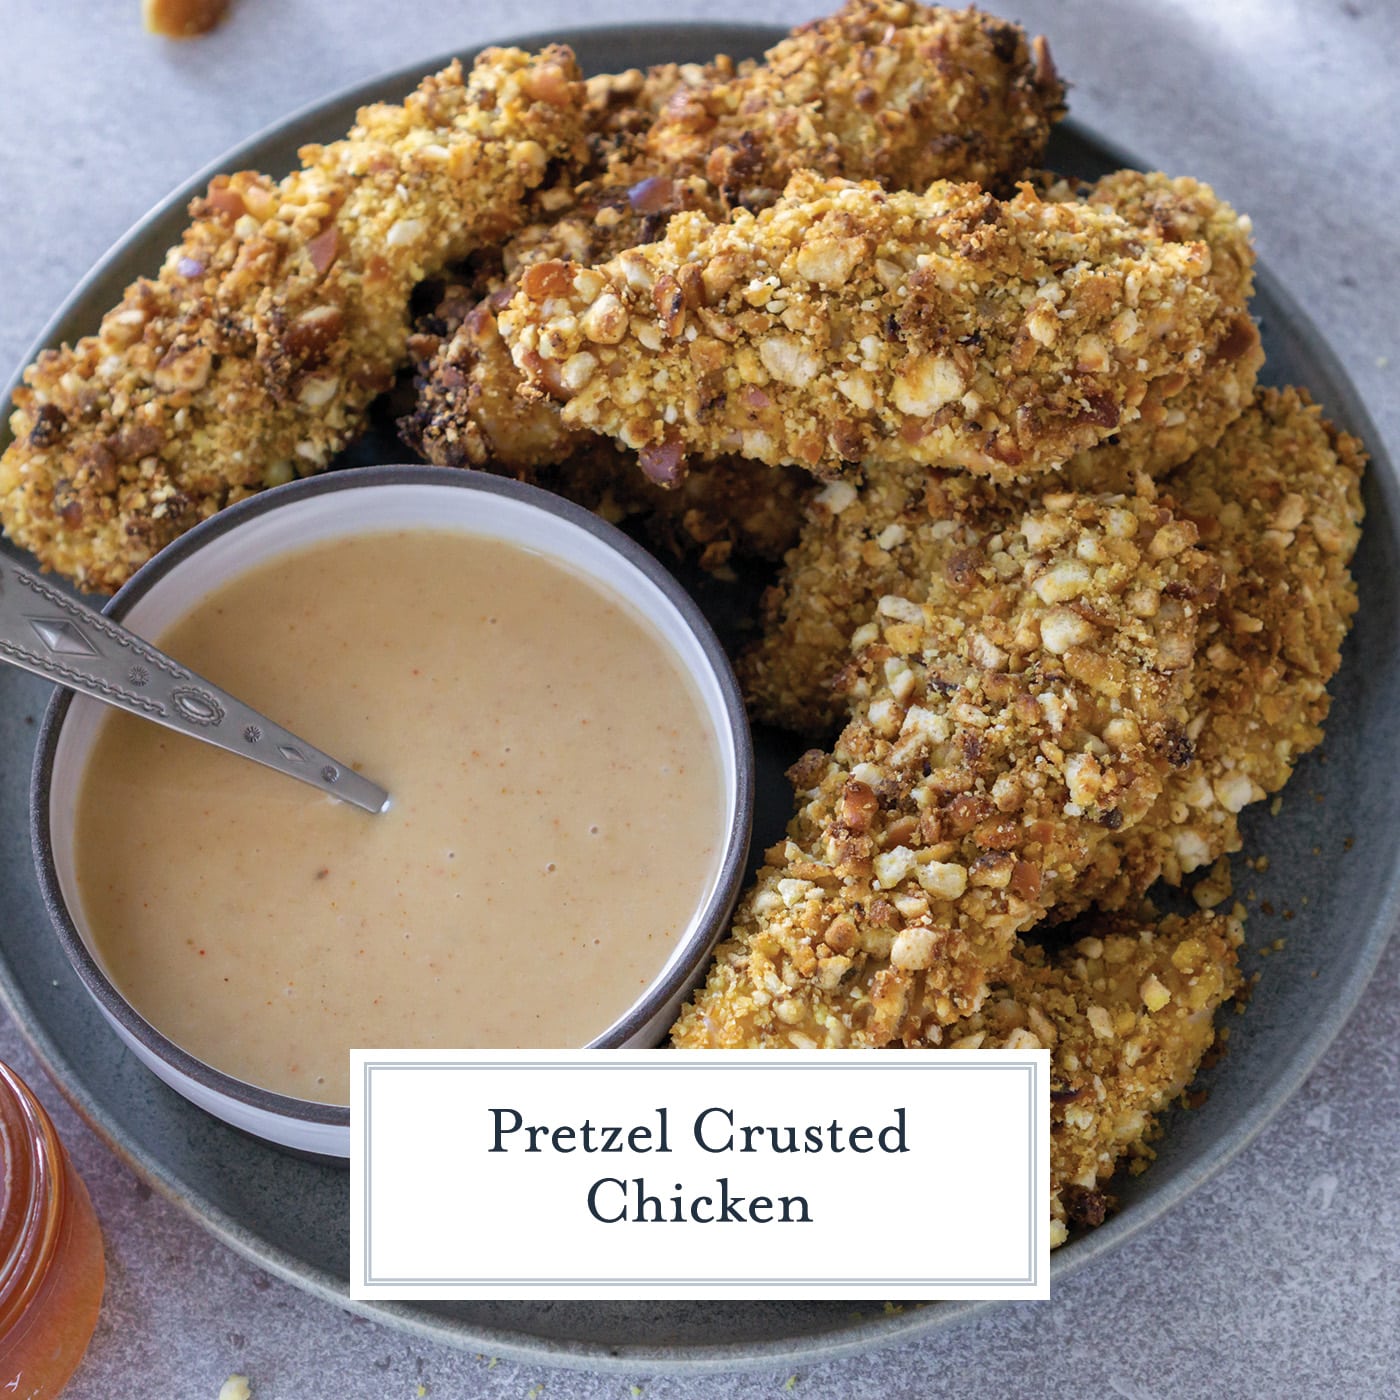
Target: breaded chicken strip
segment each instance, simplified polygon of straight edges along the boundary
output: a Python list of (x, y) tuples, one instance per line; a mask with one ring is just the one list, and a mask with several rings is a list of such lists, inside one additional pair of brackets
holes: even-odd
[(672, 1037), (679, 1046), (869, 1046), (939, 1040), (942, 1028), (976, 1011), (1012, 953), (1016, 935), (1035, 924), (1075, 880), (1113, 830), (1132, 826), (1151, 807), (1170, 768), (1189, 759), (1187, 692), (1198, 614), (1214, 597), (1219, 568), (1194, 546), (1195, 526), (1173, 517), (1149, 497), (1086, 497), (1065, 493), (1032, 510), (988, 504), (981, 534), (965, 538), (953, 569), (935, 578), (910, 578), (902, 594), (882, 599), (856, 662), (854, 717), (829, 755), (813, 750), (791, 772), (800, 802), (786, 842), (773, 847), (703, 988), (683, 1011)]
[(1027, 186), (1005, 203), (973, 185), (936, 184), (918, 195), (797, 174), (773, 208), (717, 225), (698, 212), (677, 214), (662, 239), (591, 269), (556, 260), (532, 265), (497, 321), (517, 363), (536, 390), (564, 400), (564, 422), (612, 437), (637, 451), (658, 480), (679, 477), (687, 456), (739, 455), (834, 475), (849, 463), (953, 466), (1008, 481), (1045, 473), (1133, 422), (1152, 384), (1216, 343), (1237, 314), (1211, 282), (1208, 246), (1164, 240), (1100, 204), (1044, 201)]
[(756, 207), (772, 202), (799, 169), (858, 180), (873, 179), (890, 188), (919, 189), (938, 179), (973, 181), (993, 188), (1015, 179), (1041, 156), (1053, 123), (1064, 114), (1064, 91), (1043, 38), (1029, 39), (1018, 26), (971, 9), (952, 10), (895, 0), (850, 0), (837, 13), (799, 27), (750, 70), (679, 89), (645, 139), (645, 150), (657, 171), (697, 169), (734, 206)]
[(1171, 776), (1149, 817), (1103, 849), (1070, 904), (1120, 907), (1161, 876), (1173, 883), (1242, 846), (1236, 817), (1243, 807), (1282, 789), (1299, 757), (1319, 745), (1330, 699), (1325, 687), (1340, 665), (1340, 648), (1358, 604), (1349, 565), (1359, 539), (1363, 510), (1359, 486), (1366, 458), (1360, 442), (1330, 425), (1304, 391), (1265, 389), (1215, 448), (1200, 453), (1161, 486), (1177, 512), (1197, 525), (1203, 543), (1224, 567), (1219, 603), (1202, 619), (1195, 670), (1196, 716), (1189, 730), (1196, 761)]
[(589, 80), (587, 110), (595, 169), (566, 202), (563, 190), (542, 192), (538, 203), (548, 216), (514, 237), (504, 253), (507, 273), (552, 257), (591, 264), (658, 237), (673, 213), (696, 208), (718, 219), (734, 207), (757, 209), (772, 204), (798, 170), (879, 183), (888, 188), (921, 189), (937, 179), (974, 181), (1000, 189), (1021, 176), (1042, 155), (1053, 124), (1064, 114), (1064, 93), (1043, 38), (1029, 39), (1018, 26), (971, 10), (951, 10), (892, 0), (851, 0), (834, 15), (801, 26), (756, 62), (717, 57), (708, 65), (671, 65)]
[(646, 225), (602, 216), (601, 190), (616, 203), (620, 176), (610, 186), (606, 171), (635, 170), (636, 145), (675, 91), (735, 73), (723, 56), (710, 65), (668, 65), (587, 79), (585, 113), (592, 179), (574, 185), (566, 180), (534, 193), (537, 219), (505, 244), (501, 267), (469, 285), (449, 285), (431, 315), (421, 318), (409, 345), (418, 364), (416, 409), (398, 424), (405, 443), (438, 465), (492, 469), (561, 494), (615, 522), (643, 516), (652, 537), (678, 552), (697, 550), (705, 568), (722, 568), (733, 555), (776, 561), (795, 543), (806, 486), (803, 472), (779, 474), (739, 458), (714, 463), (689, 478), (683, 491), (668, 491), (645, 478), (634, 456), (593, 435), (565, 430), (553, 401), (523, 398), (519, 374), (497, 332), (491, 295), (531, 262), (565, 247), (591, 254), (613, 239), (642, 236)]
[(1146, 1140), (1159, 1114), (1188, 1086), (1216, 1037), (1213, 1014), (1242, 985), (1236, 959), (1243, 933), (1235, 920), (1201, 912), (1188, 918), (1170, 917), (1157, 924), (1139, 919), (1099, 917), (1091, 934), (1049, 958), (1040, 948), (1020, 948), (978, 1012), (957, 1026), (957, 1038), (943, 1041), (944, 1049), (1047, 1048), (1051, 1051), (1051, 1246), (1063, 1244), (1071, 1225), (1099, 1225), (1113, 1202), (1104, 1187), (1125, 1156), (1137, 1171), (1154, 1155)]
[[(534, 470), (559, 464), (589, 443), (592, 435), (565, 426), (553, 400), (527, 397), (520, 374), (498, 332), (495, 314), (508, 300), (526, 266), (563, 255), (591, 263), (655, 236), (678, 207), (701, 207), (721, 213), (718, 195), (702, 177), (674, 172), (661, 181), (638, 147), (666, 102), (679, 89), (703, 83), (718, 73), (733, 76), (733, 64), (722, 56), (709, 65), (671, 65), (590, 79), (586, 84), (585, 123), (590, 160), (579, 180), (571, 172), (536, 193), (524, 227), (504, 244), (498, 260), (470, 284), (449, 286), (435, 310), (420, 322), (413, 346), (417, 367), (415, 407), (398, 425), (403, 441), (429, 461), (444, 466), (493, 468), (528, 479)], [(589, 450), (586, 457), (596, 465), (601, 455)]]
[(525, 193), (543, 180), (552, 161), (581, 155), (583, 92), (570, 51), (554, 46), (537, 55), (500, 49), (483, 52), (465, 80), (458, 63), (424, 81), (402, 106), (367, 106), (346, 140), (302, 150), (303, 167), (279, 183), (249, 171), (218, 179), (191, 207), (193, 222), (156, 277), (135, 283), (95, 336), (40, 357), (15, 395), (14, 442), (0, 461), (0, 513), (10, 537), (86, 589), (114, 589), (165, 543), (226, 504), (270, 484), (323, 468), (362, 426), (369, 402), (388, 385), (405, 356), (409, 296), (416, 283), (484, 243), (500, 240), (520, 219)]
[[(1039, 159), (1053, 122), (1063, 114), (1063, 92), (1042, 38), (1030, 42), (1019, 28), (972, 10), (953, 11), (890, 0), (852, 0), (835, 15), (800, 28), (756, 63), (717, 58), (709, 65), (680, 65), (590, 80), (588, 110), (593, 166), (586, 181), (552, 187), (538, 195), (539, 217), (512, 239), (502, 254), (506, 286), (513, 287), (526, 266), (553, 258), (591, 266), (660, 236), (674, 213), (693, 209), (721, 221), (732, 207), (762, 208), (775, 200), (792, 173), (802, 169), (919, 189), (938, 178), (971, 179), (1002, 187)], [(521, 377), (496, 329), (500, 299), (484, 303), (456, 335), (448, 335), (420, 375), (418, 406), (402, 426), (409, 444), (438, 464), (531, 468), (563, 461), (584, 434), (562, 422), (553, 399), (521, 404)]]
[[(405, 442), (438, 465), (479, 468), (514, 477), (564, 496), (614, 522), (640, 517), (655, 540), (679, 553), (697, 553), (703, 568), (724, 567), (733, 555), (776, 562), (796, 544), (812, 479), (797, 469), (774, 470), (738, 457), (717, 461), (689, 474), (678, 490), (660, 487), (641, 472), (636, 456), (601, 438), (581, 433), (561, 447), (558, 408), (550, 402), (522, 400), (513, 364), (506, 375), (493, 372), (495, 346), (505, 355), (488, 308), (479, 305), (469, 289), (448, 288), (433, 316), (421, 318), (409, 345), (421, 365), (417, 411), (398, 425)], [(512, 450), (498, 454), (487, 449), (479, 430), (495, 424), (492, 437), (508, 437)], [(459, 428), (480, 450), (464, 451)], [(443, 396), (453, 399), (443, 411)]]
[[(897, 464), (866, 469), (863, 482), (837, 482), (815, 495), (783, 577), (764, 599), (764, 637), (740, 660), (740, 678), (753, 713), (761, 719), (820, 739), (834, 730), (844, 713), (844, 701), (832, 686), (849, 654), (850, 638), (878, 598), (912, 572), (938, 572), (954, 545), (949, 522), (979, 508), (975, 489), (923, 468)], [(1174, 371), (1151, 386), (1140, 417), (1118, 435), (1075, 458), (1060, 474), (1065, 482), (1083, 491), (1132, 490), (1139, 471), (1159, 475), (1202, 446), (1212, 444), (1248, 402), (1260, 359), (1257, 333), (1247, 311), (1254, 263), (1247, 221), (1195, 180), (1124, 171), (1104, 178), (1083, 193), (1156, 236), (1186, 243), (1205, 242), (1210, 254), (1209, 280), (1236, 317), (1222, 327), (1223, 341), (1203, 354), (1194, 378), (1161, 402), (1157, 386), (1178, 382), (1187, 371)], [(1068, 200), (1069, 187), (1060, 184), (1053, 197)], [(1038, 489), (1058, 489), (1048, 478)]]

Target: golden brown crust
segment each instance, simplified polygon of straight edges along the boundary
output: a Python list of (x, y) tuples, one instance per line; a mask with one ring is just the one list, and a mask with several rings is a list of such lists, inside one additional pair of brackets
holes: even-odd
[(858, 636), (850, 688), (854, 716), (829, 756), (815, 750), (795, 766), (798, 814), (741, 905), (733, 935), (719, 950), (707, 984), (683, 1012), (672, 1036), (682, 1046), (868, 1046), (938, 1040), (943, 1027), (977, 1010), (1020, 933), (1042, 919), (1114, 829), (1130, 827), (1152, 806), (1167, 771), (1188, 758), (1186, 698), (1198, 611), (1213, 599), (1219, 570), (1194, 544), (1196, 531), (1145, 495), (1093, 497), (1062, 493), (1029, 507), (991, 499), (961, 533), (942, 576), (907, 579)]
[(1015, 179), (1041, 156), (1053, 123), (1064, 113), (1064, 92), (1043, 39), (1028, 39), (1021, 27), (971, 9), (951, 10), (894, 0), (851, 0), (836, 13), (799, 27), (750, 70), (677, 90), (646, 138), (645, 149), (657, 170), (701, 171), (731, 206), (760, 207), (774, 200), (797, 170), (882, 183), (890, 188), (919, 189), (938, 179), (973, 181), (995, 188)]
[[(814, 496), (797, 546), (780, 581), (765, 598), (763, 639), (740, 660), (740, 677), (753, 712), (760, 718), (820, 739), (834, 730), (844, 712), (844, 701), (832, 685), (847, 657), (850, 637), (878, 597), (911, 572), (936, 572), (941, 566), (940, 519), (976, 508), (977, 494), (915, 466), (891, 465), (865, 469), (862, 481), (840, 482)], [(1186, 373), (1178, 370), (1153, 382), (1133, 425), (1068, 463), (1057, 479), (1085, 491), (1132, 490), (1138, 472), (1161, 473), (1204, 443), (1213, 443), (1247, 402), (1260, 359), (1257, 334), (1247, 312), (1253, 265), (1248, 222), (1197, 181), (1123, 170), (1078, 191), (1093, 203), (1103, 204), (1157, 236), (1190, 244), (1203, 240), (1210, 251), (1209, 281), (1246, 331), (1205, 353), (1186, 385), (1164, 399), (1163, 391)], [(1046, 198), (1070, 199), (1071, 186), (1053, 185)], [(1043, 490), (1058, 489), (1055, 480), (1045, 479)]]
[(1063, 1244), (1070, 1227), (1101, 1224), (1112, 1203), (1104, 1188), (1125, 1156), (1139, 1169), (1154, 1155), (1147, 1141), (1158, 1116), (1189, 1084), (1215, 1039), (1214, 1012), (1242, 985), (1236, 958), (1243, 934), (1236, 920), (1201, 913), (1160, 921), (1101, 916), (1091, 922), (1089, 935), (1049, 957), (1039, 948), (1019, 948), (979, 1011), (957, 1027), (957, 1037), (943, 1043), (952, 1049), (1047, 1048), (1051, 1051), (1051, 1245)]
[(957, 466), (1005, 481), (1044, 473), (1133, 422), (1151, 384), (1214, 341), (1233, 314), (1209, 279), (1210, 255), (1204, 242), (1166, 242), (1100, 204), (1045, 201), (1028, 186), (1002, 202), (973, 185), (936, 184), (918, 195), (797, 174), (777, 204), (755, 216), (740, 209), (723, 225), (694, 212), (675, 215), (662, 239), (591, 269), (556, 261), (532, 265), (497, 322), (529, 384), (564, 401), (564, 423), (614, 437), (663, 471), (677, 472), (685, 456), (739, 455), (836, 474), (849, 462)]
[(398, 421), (399, 434), (405, 443), (428, 461), (440, 466), (485, 468), (527, 476), (537, 469), (562, 462), (589, 442), (589, 435), (565, 428), (554, 402), (524, 395), (522, 380), (497, 329), (492, 298), (477, 298), (477, 289), (449, 289), (430, 317), (423, 318), (411, 343), (418, 366), (413, 410)]
[(1171, 242), (1205, 242), (1210, 252), (1209, 282), (1220, 297), (1223, 311), (1196, 359), (1189, 358), (1151, 384), (1139, 408), (1139, 416), (1103, 444), (1076, 457), (1066, 469), (1070, 479), (1083, 489), (1094, 489), (1106, 481), (1131, 479), (1139, 471), (1158, 477), (1217, 441), (1228, 425), (1247, 408), (1264, 358), (1258, 330), (1247, 309), (1253, 290), (1254, 257), (1251, 221), (1216, 196), (1210, 186), (1191, 178), (1123, 170), (1083, 187), (1057, 184), (1047, 198), (1079, 197), (1112, 209), (1131, 222)]
[[(603, 439), (584, 434), (564, 437), (554, 405), (517, 398), (518, 380), (496, 332), (494, 319), (469, 290), (448, 289), (433, 315), (422, 319), (410, 344), (420, 365), (416, 411), (398, 423), (403, 440), (437, 465), (482, 469), (510, 476), (564, 496), (616, 523), (639, 517), (655, 542), (677, 553), (697, 554), (703, 568), (720, 570), (734, 558), (754, 558), (776, 563), (795, 545), (812, 483), (809, 475), (793, 469), (776, 471), (740, 458), (717, 461), (689, 474), (676, 490), (663, 487), (646, 478), (634, 455)], [(509, 372), (500, 372), (493, 356), (504, 355)], [(508, 450), (494, 450), (499, 439)]]
[[(919, 188), (942, 176), (1004, 184), (1037, 159), (1064, 104), (1043, 40), (1029, 41), (1019, 28), (977, 13), (925, 7), (896, 0), (853, 0), (834, 16), (801, 27), (756, 63), (735, 64), (721, 55), (708, 65), (673, 65), (589, 80), (587, 112), (593, 161), (582, 182), (561, 181), (536, 195), (536, 216), (502, 249), (503, 287), (513, 287), (527, 266), (556, 258), (591, 266), (660, 236), (673, 214), (691, 209), (721, 221), (732, 207), (761, 208), (773, 202), (793, 172), (804, 169)], [(458, 334), (452, 326), (420, 375), (418, 404), (402, 428), (410, 445), (438, 464), (528, 468), (562, 462), (584, 435), (562, 423), (553, 399), (522, 405), (521, 376), (495, 329), (498, 299), (484, 301)]]
[(10, 537), (86, 589), (112, 590), (162, 545), (219, 508), (269, 484), (320, 469), (360, 430), (369, 402), (388, 385), (405, 356), (408, 298), (416, 282), (484, 243), (499, 240), (521, 217), (523, 199), (556, 159), (575, 156), (581, 147), (583, 89), (568, 49), (554, 47), (532, 56), (517, 50), (487, 50), (464, 80), (459, 64), (425, 80), (404, 104), (367, 106), (346, 140), (302, 149), (302, 168), (278, 183), (250, 171), (219, 179), (190, 207), (193, 222), (154, 280), (136, 282), (93, 337), (41, 356), (15, 394), (14, 441), (0, 461), (0, 511)]
[(591, 262), (655, 235), (676, 208), (701, 206), (719, 209), (709, 185), (701, 178), (647, 179), (656, 173), (638, 147), (668, 100), (680, 90), (735, 73), (734, 65), (722, 55), (709, 65), (669, 65), (592, 78), (586, 82), (585, 121), (589, 160), (579, 177), (572, 169), (536, 193), (523, 227), (505, 242), (492, 266), (469, 286), (450, 286), (434, 311), (420, 322), (414, 348), (418, 369), (414, 410), (398, 423), (404, 442), (437, 465), (495, 469), (523, 475), (561, 463), (583, 448), (591, 435), (565, 427), (552, 400), (526, 397), (521, 376), (497, 330), (496, 315), (528, 265), (564, 255)]
[[(664, 64), (612, 74), (593, 75), (585, 80), (585, 117), (590, 155), (589, 168), (594, 174), (636, 159), (645, 144), (646, 137), (668, 103), (682, 89), (732, 78), (736, 72), (753, 67), (751, 62), (737, 68), (727, 56), (718, 56), (710, 63)], [(541, 214), (547, 214), (552, 201), (546, 199), (540, 204)]]
[(1199, 454), (1161, 485), (1167, 500), (1197, 525), (1203, 542), (1224, 566), (1220, 599), (1202, 621), (1195, 672), (1197, 714), (1191, 730), (1196, 762), (1170, 778), (1152, 814), (1101, 852), (1096, 869), (1086, 873), (1071, 907), (1094, 902), (1118, 908), (1162, 876), (1171, 884), (1240, 847), (1237, 812), (1284, 787), (1298, 758), (1319, 744), (1330, 700), (1326, 687), (1340, 664), (1340, 648), (1358, 604), (1349, 565), (1358, 542), (1363, 511), (1360, 484), (1366, 457), (1359, 442), (1328, 423), (1304, 391), (1265, 389), (1216, 446)]
[(868, 471), (862, 484), (841, 479), (818, 490), (807, 503), (797, 544), (786, 559), (783, 575), (763, 596), (761, 639), (741, 654), (735, 667), (750, 711), (758, 719), (821, 741), (834, 732), (847, 712), (847, 698), (837, 682), (851, 654), (853, 635), (870, 617), (879, 598), (902, 587), (906, 579), (942, 580), (949, 560), (961, 546), (958, 521), (975, 523), (987, 500), (987, 491), (976, 479), (955, 473), (937, 473), (918, 466), (889, 466)]

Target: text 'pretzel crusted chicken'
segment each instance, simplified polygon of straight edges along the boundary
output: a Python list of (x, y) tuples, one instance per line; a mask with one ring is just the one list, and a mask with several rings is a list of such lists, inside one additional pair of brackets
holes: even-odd
[(737, 453), (773, 465), (794, 463), (829, 475), (854, 462), (960, 467), (1007, 481), (1048, 471), (1132, 422), (1153, 382), (1214, 339), (1218, 322), (1231, 318), (1209, 278), (1210, 254), (1206, 244), (1165, 242), (1099, 204), (1044, 201), (1028, 187), (1002, 202), (973, 185), (937, 184), (921, 195), (798, 174), (775, 206), (756, 215), (741, 210), (718, 226), (697, 212), (676, 215), (662, 239), (591, 269), (556, 261), (535, 264), (498, 320), (516, 363), (537, 389), (565, 400), (564, 422), (616, 438), (662, 470), (681, 471), (685, 457)]
[(540, 183), (552, 161), (581, 153), (583, 91), (569, 50), (555, 47), (533, 56), (517, 50), (486, 50), (465, 80), (457, 63), (427, 80), (403, 104), (366, 106), (346, 140), (302, 150), (303, 167), (279, 183), (249, 171), (219, 179), (190, 207), (194, 221), (155, 279), (136, 282), (94, 336), (41, 356), (15, 394), (14, 442), (0, 461), (0, 512), (11, 538), (87, 589), (113, 589), (164, 544), (219, 508), (262, 487), (322, 468), (362, 427), (368, 403), (388, 386), (405, 357), (410, 293), (417, 282), (518, 224), (527, 191)]
[(907, 596), (884, 597), (854, 664), (854, 715), (830, 756), (813, 750), (791, 772), (800, 803), (796, 817), (741, 906), (732, 938), (720, 947), (707, 984), (683, 1012), (673, 1035), (678, 1046), (871, 1046), (939, 1039), (942, 1028), (977, 1009), (1021, 933), (1041, 919), (1115, 829), (1129, 827), (1151, 807), (1171, 766), (1189, 761), (1187, 694), (1198, 613), (1214, 599), (1219, 569), (1194, 544), (1196, 530), (1145, 497), (1086, 497), (1065, 493), (1023, 514), (1013, 507), (963, 543), (954, 585), (926, 604), (927, 581), (908, 580)]
[(1303, 391), (1267, 389), (1213, 448), (1200, 453), (1162, 485), (1163, 494), (1200, 530), (1201, 540), (1224, 567), (1219, 602), (1201, 618), (1195, 667), (1196, 713), (1189, 729), (1196, 761), (1170, 777), (1151, 813), (1099, 853), (1097, 868), (1087, 872), (1074, 902), (1118, 907), (1164, 876), (1170, 884), (1242, 846), (1236, 816), (1244, 807), (1284, 788), (1297, 758), (1320, 744), (1330, 698), (1325, 687), (1340, 666), (1340, 649), (1358, 604), (1349, 565), (1359, 540), (1363, 508), (1359, 489), (1366, 456), (1357, 440), (1332, 428)]
[(584, 434), (563, 424), (553, 399), (521, 404), (521, 377), (496, 329), (502, 288), (512, 288), (528, 265), (556, 258), (588, 266), (659, 237), (674, 213), (697, 209), (719, 222), (732, 207), (761, 208), (773, 203), (792, 174), (800, 170), (920, 189), (936, 178), (959, 178), (1002, 188), (1041, 156), (1052, 124), (1063, 112), (1063, 94), (1043, 39), (1029, 40), (1018, 27), (973, 11), (953, 11), (888, 0), (852, 0), (835, 15), (799, 28), (756, 63), (717, 58), (709, 65), (673, 65), (588, 80), (586, 111), (592, 164), (585, 180), (555, 183), (535, 194), (536, 214), (502, 249), (503, 281), (439, 347), (421, 375), (418, 406), (403, 426), (409, 443), (437, 464), (532, 468), (562, 462)]
[(944, 1049), (1047, 1048), (1051, 1051), (1051, 1246), (1063, 1244), (1070, 1225), (1100, 1225), (1112, 1203), (1103, 1188), (1125, 1155), (1139, 1169), (1154, 1155), (1146, 1140), (1158, 1115), (1188, 1086), (1215, 1039), (1214, 1012), (1241, 987), (1236, 954), (1244, 936), (1237, 921), (1202, 912), (1189, 918), (1169, 917), (1157, 925), (1124, 917), (1095, 919), (1092, 933), (1049, 958), (1040, 948), (1018, 949), (980, 1010), (960, 1025)]

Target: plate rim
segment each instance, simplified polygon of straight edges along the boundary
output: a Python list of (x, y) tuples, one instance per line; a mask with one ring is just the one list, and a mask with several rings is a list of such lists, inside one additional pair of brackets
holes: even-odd
[[(192, 1192), (159, 1162), (142, 1154), (79, 1082), (66, 1054), (36, 1020), (0, 947), (0, 1001), (49, 1079), (83, 1121), (127, 1168), (240, 1256), (322, 1301), (438, 1344), (490, 1353), (515, 1362), (602, 1373), (698, 1375), (821, 1363), (927, 1336), (997, 1306), (992, 1300), (912, 1305), (900, 1314), (869, 1318), (829, 1331), (764, 1341), (638, 1346), (545, 1338), (448, 1319), (411, 1304), (351, 1300), (346, 1282), (256, 1234), (216, 1204)], [(487, 46), (531, 47), (655, 31), (703, 42), (708, 34), (729, 48), (742, 32), (759, 52), (789, 32), (780, 26), (719, 21), (639, 21), (506, 36), (478, 46), (446, 52), (360, 79), (305, 103), (228, 148), (151, 206), (97, 258), (43, 325), (0, 391), (0, 451), (8, 444), (11, 394), (38, 353), (57, 342), (58, 332), (75, 308), (134, 243), (205, 187), (213, 176), (241, 167), (257, 149), (333, 109), (382, 99), (386, 89), (415, 87), (420, 78), (459, 57), (466, 64)], [(1384, 886), (1368, 941), (1322, 1021), (1312, 1024), (1264, 1095), (1237, 1120), (1238, 1130), (1142, 1203), (1051, 1256), (1052, 1288), (1159, 1220), (1249, 1146), (1298, 1090), (1351, 1016), (1400, 922), (1400, 864), (1395, 863)], [(1363, 438), (1369, 458), (1368, 481), (1400, 518), (1400, 486), (1383, 440), (1342, 362), (1296, 299), (1267, 267), (1257, 264), (1255, 283), (1324, 368), (1336, 391), (1326, 408)], [(1145, 169), (1128, 150), (1071, 117), (1060, 126), (1125, 168)]]

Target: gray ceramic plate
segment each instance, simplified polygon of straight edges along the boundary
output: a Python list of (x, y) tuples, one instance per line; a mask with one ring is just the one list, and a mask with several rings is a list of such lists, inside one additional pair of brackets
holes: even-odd
[[(1400, 741), (1393, 724), (1394, 696), (1400, 692), (1400, 631), (1396, 581), (1400, 576), (1400, 492), (1373, 428), (1335, 359), (1284, 291), (1263, 274), (1255, 307), (1263, 322), (1269, 382), (1306, 384), (1338, 422), (1365, 438), (1375, 456), (1367, 481), (1368, 522), (1357, 567), (1362, 605), (1339, 678), (1325, 751), (1301, 763), (1277, 819), (1253, 808), (1246, 823), (1247, 852), (1271, 858), (1266, 876), (1237, 865), (1237, 884), (1271, 903), (1272, 916), (1255, 904), (1248, 931), (1255, 946), (1286, 936), (1285, 950), (1268, 959), (1247, 1016), (1233, 1022), (1229, 1054), (1207, 1077), (1211, 1094), (1202, 1108), (1174, 1116), (1151, 1171), (1120, 1183), (1122, 1209), (1104, 1228), (1070, 1242), (1054, 1256), (1054, 1278), (1085, 1267), (1175, 1204), (1248, 1142), (1303, 1080), (1353, 1008), (1400, 911), (1394, 832), (1400, 827)], [(133, 1169), (233, 1247), (281, 1277), (347, 1307), (348, 1213), (345, 1172), (293, 1158), (223, 1126), (168, 1090), (123, 1050), (64, 961), (39, 898), (28, 843), (26, 805), (35, 727), (48, 687), (5, 667), (0, 690), (0, 992), (37, 1054), (75, 1106)], [(964, 1318), (977, 1304), (936, 1304), (892, 1316), (842, 1303), (353, 1305), (381, 1320), (475, 1352), (595, 1369), (696, 1371), (816, 1361), (926, 1334)], [(154, 270), (183, 225), (185, 201), (217, 171), (251, 166), (279, 174), (292, 166), (298, 145), (341, 135), (361, 102), (398, 98), (441, 61), (431, 60), (319, 103), (231, 152), (174, 194), (112, 249), (44, 329), (34, 349), (91, 331), (131, 278)], [(590, 72), (728, 53), (757, 54), (777, 36), (768, 28), (652, 26), (564, 35)], [(768, 841), (785, 819), (787, 793), (779, 772), (790, 745), (761, 735), (756, 842)], [(1072, 126), (1055, 137), (1050, 163), (1068, 173), (1091, 175), (1132, 162)], [(380, 431), (353, 453), (358, 462), (403, 459), (391, 436)], [(745, 608), (700, 582), (701, 601), (723, 627)]]

